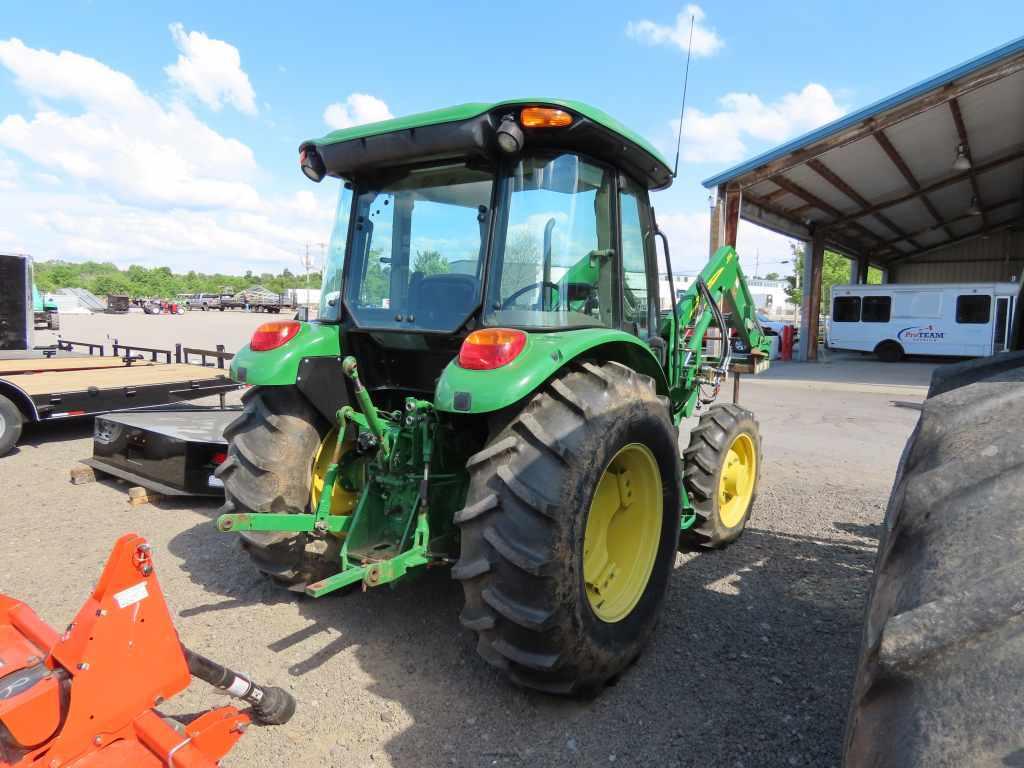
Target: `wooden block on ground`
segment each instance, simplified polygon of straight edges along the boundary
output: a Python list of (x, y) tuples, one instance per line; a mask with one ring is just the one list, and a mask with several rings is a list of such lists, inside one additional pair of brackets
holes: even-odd
[(132, 506), (138, 506), (147, 504), (159, 500), (163, 496), (160, 494), (140, 486), (135, 486), (128, 489), (129, 504)]
[(71, 483), (76, 485), (94, 482), (96, 479), (95, 471), (90, 466), (81, 465), (70, 468), (70, 479)]

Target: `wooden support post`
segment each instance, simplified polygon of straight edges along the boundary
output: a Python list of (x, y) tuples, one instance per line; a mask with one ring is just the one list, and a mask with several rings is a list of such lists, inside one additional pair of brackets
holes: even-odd
[(724, 210), (722, 197), (718, 197), (710, 212), (709, 251), (708, 258), (711, 258), (721, 245), (724, 235)]
[(867, 284), (868, 280), (868, 273), (870, 265), (866, 256), (862, 256), (857, 261), (858, 270), (857, 281), (858, 284)]
[(725, 196), (724, 229), (724, 241), (721, 245), (728, 245), (735, 248), (737, 242), (738, 226), (742, 197), (742, 190), (737, 186), (730, 186), (726, 188)]
[(798, 360), (803, 361), (817, 360), (817, 342), (822, 284), (823, 259), (825, 247), (824, 233), (819, 228), (814, 234), (811, 241), (805, 246), (802, 292), (801, 328), (799, 333)]
[(95, 472), (91, 467), (84, 465), (79, 465), (74, 467), (70, 471), (70, 482), (75, 485), (90, 483), (97, 480)]
[(162, 494), (157, 493), (140, 486), (135, 486), (128, 489), (128, 498), (130, 506), (139, 506), (151, 503), (162, 499)]

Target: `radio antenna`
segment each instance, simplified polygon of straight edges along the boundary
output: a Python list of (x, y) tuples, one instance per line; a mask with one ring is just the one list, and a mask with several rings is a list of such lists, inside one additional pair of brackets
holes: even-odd
[(677, 138), (677, 148), (672, 176), (674, 178), (677, 176), (683, 127), (683, 123), (687, 92), (689, 70), (692, 51), (692, 44), (695, 15), (691, 15), (691, 20), (684, 78), (684, 83)]

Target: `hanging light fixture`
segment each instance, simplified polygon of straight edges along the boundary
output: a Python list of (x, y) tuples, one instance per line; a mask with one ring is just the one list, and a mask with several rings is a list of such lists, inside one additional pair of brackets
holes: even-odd
[(952, 166), (953, 170), (960, 172), (966, 171), (971, 168), (971, 162), (967, 154), (966, 148), (963, 143), (957, 145), (956, 156)]
[(976, 196), (972, 196), (971, 202), (969, 206), (966, 210), (966, 214), (972, 216), (980, 216), (982, 212), (978, 204)]

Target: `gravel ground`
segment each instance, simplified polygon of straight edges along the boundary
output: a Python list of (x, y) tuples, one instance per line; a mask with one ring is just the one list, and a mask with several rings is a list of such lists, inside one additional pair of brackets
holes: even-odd
[[(630, 766), (836, 766), (859, 638), (861, 614), (880, 521), (900, 452), (918, 414), (890, 401), (922, 399), (928, 366), (900, 369), (899, 384), (888, 388), (876, 366), (844, 359), (813, 369), (791, 364), (743, 384), (743, 401), (760, 419), (766, 459), (753, 524), (740, 542), (726, 552), (679, 556), (661, 625), (646, 653), (617, 685), (592, 702), (564, 701), (514, 689), (476, 657), (473, 638), (458, 625), (461, 591), (443, 570), (432, 571), (395, 588), (316, 600), (295, 597), (268, 584), (237, 554), (233, 537), (214, 532), (215, 503), (168, 502), (129, 508), (124, 485), (105, 481), (77, 487), (66, 482), (68, 469), (92, 450), (88, 423), (30, 426), (17, 453), (0, 460), (0, 516), (9, 534), (0, 539), (0, 590), (26, 600), (52, 625), (65, 626), (93, 584), (117, 535), (132, 530), (151, 539), (158, 572), (184, 643), (265, 683), (288, 686), (300, 701), (296, 717), (285, 727), (252, 729), (223, 764), (273, 768), (316, 766)], [(162, 707), (169, 714), (193, 713), (225, 701), (200, 683)], [(210, 343), (226, 340), (206, 329)]]

